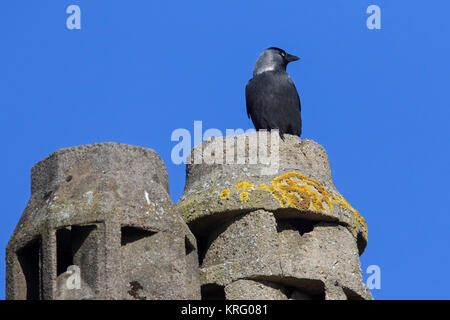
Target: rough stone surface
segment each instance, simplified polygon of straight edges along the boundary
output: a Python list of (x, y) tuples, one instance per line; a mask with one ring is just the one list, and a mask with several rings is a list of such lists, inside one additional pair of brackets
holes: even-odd
[[(251, 163), (252, 152), (260, 152), (253, 149), (251, 141), (257, 133), (250, 133), (245, 135), (214, 138), (195, 147), (190, 155), (185, 190), (177, 205), (178, 209), (199, 241), (201, 266), (200, 280), (203, 287), (225, 288), (226, 299), (291, 299), (295, 300), (312, 299), (373, 299), (363, 281), (359, 258), (367, 243), (367, 231), (364, 219), (353, 209), (336, 189), (332, 180), (330, 167), (325, 150), (315, 142), (287, 135), (284, 141), (280, 141), (278, 171), (268, 174), (261, 169), (268, 167), (256, 162)], [(223, 163), (213, 163), (209, 160), (200, 162), (198, 156), (202, 151), (203, 155), (214, 154)], [(236, 163), (239, 151), (244, 153), (243, 161)], [(268, 155), (275, 153), (277, 149), (272, 146)], [(235, 163), (224, 162), (234, 158)], [(243, 145), (235, 144), (240, 138)]]
[[(63, 299), (67, 297), (93, 299), (198, 299), (200, 295), (198, 271), (196, 240), (177, 212), (168, 193), (168, 179), (164, 163), (153, 150), (116, 143), (102, 143), (58, 150), (34, 166), (32, 170), (31, 198), (7, 246), (7, 299)], [(68, 292), (64, 288), (65, 267), (72, 264), (78, 265), (81, 271), (82, 285), (81, 292)]]
[(308, 292), (309, 296), (316, 296), (325, 292), (327, 298), (334, 299), (347, 298), (338, 294), (333, 286), (328, 291), (324, 283), (338, 283), (340, 287), (344, 287), (355, 296), (371, 300), (371, 295), (363, 282), (356, 242), (350, 232), (344, 227), (334, 223), (313, 222), (306, 220), (286, 219), (276, 220), (272, 212), (259, 210), (236, 217), (229, 222), (212, 231), (207, 243), (207, 248), (201, 269), (201, 284), (214, 284), (225, 287), (240, 279), (266, 280)]
[[(244, 280), (235, 281), (225, 287), (225, 295), (227, 300), (305, 300), (322, 299), (324, 295), (320, 295), (321, 291), (323, 294), (323, 287), (315, 288), (314, 285), (308, 291), (308, 283), (304, 281), (304, 285), (307, 289), (305, 291), (301, 289), (288, 286), (281, 283), (261, 280)], [(347, 296), (343, 295), (342, 299), (345, 300)]]
[[(335, 282), (331, 281), (327, 281), (325, 285), (325, 299), (328, 300), (349, 300), (349, 299), (342, 288), (340, 287), (338, 282), (336, 280)], [(368, 295), (367, 293), (367, 299), (370, 300), (371, 298), (370, 292)]]
[[(219, 224), (235, 216), (248, 212), (262, 209), (274, 212), (277, 217), (286, 217), (336, 222), (348, 228), (358, 242), (358, 247), (361, 255), (367, 243), (367, 230), (364, 219), (353, 209), (336, 189), (333, 182), (327, 154), (323, 147), (311, 140), (300, 140), (297, 136), (286, 135), (284, 140), (279, 140), (279, 149), (272, 148), (269, 142), (260, 138), (256, 132), (243, 135), (213, 138), (195, 147), (188, 158), (186, 184), (184, 192), (177, 205), (177, 209), (183, 216), (194, 234), (209, 233), (210, 226)], [(260, 140), (256, 143), (265, 146), (268, 151), (269, 158), (278, 154), (278, 169), (270, 174), (262, 174), (262, 169), (272, 167), (258, 162), (262, 157), (257, 158), (255, 164), (251, 164), (251, 158), (260, 153), (261, 147), (257, 152), (252, 146), (257, 136)], [(203, 150), (203, 156), (214, 153), (221, 164), (201, 162), (197, 158)], [(243, 154), (242, 163), (238, 163), (238, 154)]]
[(281, 285), (264, 281), (243, 280), (239, 280), (230, 284), (225, 287), (225, 294), (227, 300), (288, 300), (288, 298), (284, 292), (284, 287)]
[(372, 298), (363, 281), (360, 265), (358, 250), (356, 243), (352, 235), (345, 227), (332, 223), (317, 223), (312, 231), (305, 233), (301, 235), (295, 226), (286, 226), (279, 232), (280, 256), (280, 261), (283, 274), (297, 278), (319, 279), (323, 282), (338, 282), (340, 286), (344, 286), (363, 297), (368, 299)]
[(209, 245), (203, 261), (202, 267), (206, 268), (220, 264), (237, 261), (244, 269), (239, 272), (246, 274), (271, 274), (275, 271), (281, 272), (281, 269), (275, 269), (280, 266), (278, 259), (278, 246), (277, 239), (276, 222), (272, 213), (262, 210), (258, 210), (245, 215), (234, 218), (228, 223), (215, 230), (211, 235)]

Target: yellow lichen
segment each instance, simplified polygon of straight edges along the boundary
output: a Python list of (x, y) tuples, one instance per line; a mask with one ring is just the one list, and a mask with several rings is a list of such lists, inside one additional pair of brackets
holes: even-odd
[[(363, 227), (367, 233), (367, 228), (365, 220), (342, 196), (337, 196), (333, 195), (319, 182), (300, 173), (294, 172), (289, 172), (273, 179), (271, 183), (273, 187), (272, 191), (267, 189), (281, 205), (283, 207), (294, 207), (301, 210), (305, 210), (310, 208), (317, 212), (326, 213), (327, 211), (324, 205), (325, 203), (330, 211), (333, 211), (333, 203), (337, 203), (342, 209), (350, 211), (354, 217)], [(277, 189), (282, 192), (281, 194), (274, 191)]]
[(249, 198), (249, 192), (245, 191), (244, 191), (239, 194), (241, 202), (247, 202)]
[(269, 186), (265, 189), (277, 200), (278, 200), (281, 206), (284, 207), (288, 204), (287, 199), (284, 198), (282, 192), (278, 190), (274, 187), (273, 186)]
[(224, 189), (226, 190), (222, 190), (220, 193), (220, 199), (224, 200), (225, 199), (229, 197), (231, 191), (229, 190), (231, 189)]
[(353, 213), (354, 218), (361, 224), (366, 232), (367, 232), (367, 225), (365, 219), (361, 216), (357, 210), (353, 209), (352, 213)]
[(240, 191), (244, 190), (253, 189), (255, 187), (254, 185), (244, 181), (245, 182), (241, 182), (235, 185), (235, 189), (236, 191)]
[[(358, 211), (351, 207), (349, 203), (341, 195), (334, 195), (324, 187), (321, 183), (298, 172), (289, 172), (273, 179), (270, 185), (260, 184), (259, 188), (268, 192), (278, 201), (281, 207), (293, 207), (303, 211), (308, 210), (328, 214), (333, 210), (333, 204), (338, 204), (343, 209), (351, 212), (353, 216), (362, 226), (367, 233), (367, 227), (364, 218), (359, 215)], [(242, 191), (239, 196), (242, 202), (247, 202), (249, 198), (249, 194), (248, 190), (254, 190), (254, 185), (244, 181), (235, 185), (235, 191)], [(221, 192), (220, 198), (223, 199), (229, 196), (230, 190), (226, 189)]]
[(287, 204), (278, 200), (281, 206), (288, 206), (295, 207), (302, 210), (306, 210), (311, 207), (313, 210), (321, 212), (327, 211), (323, 204), (326, 203), (330, 212), (333, 208), (331, 198), (333, 197), (330, 192), (323, 187), (319, 182), (300, 173), (294, 172), (290, 172), (273, 179), (271, 183), (274, 187), (282, 192), (282, 196), (288, 200)]

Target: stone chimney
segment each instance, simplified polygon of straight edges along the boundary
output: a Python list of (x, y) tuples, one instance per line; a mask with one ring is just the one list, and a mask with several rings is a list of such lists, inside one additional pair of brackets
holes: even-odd
[[(199, 249), (200, 275), (202, 299), (299, 299), (373, 299), (363, 281), (359, 258), (367, 244), (367, 230), (365, 221), (335, 188), (326, 151), (314, 141), (301, 139), (286, 134), (284, 141), (279, 139), (279, 147), (256, 133), (250, 133), (245, 135), (214, 138), (195, 147), (191, 153), (187, 167), (186, 186), (177, 208), (196, 237)], [(269, 158), (277, 159), (277, 169), (270, 174), (264, 173)]]
[(200, 292), (196, 240), (176, 210), (170, 198), (167, 172), (164, 163), (153, 150), (116, 143), (102, 143), (59, 150), (32, 167), (31, 198), (8, 244), (6, 258), (7, 264), (6, 299), (200, 299)]
[(195, 147), (191, 153), (187, 170), (185, 190), (176, 207), (170, 199), (166, 167), (154, 150), (115, 143), (102, 143), (58, 150), (32, 168), (31, 197), (7, 247), (6, 299), (282, 299), (373, 299), (363, 281), (359, 258), (367, 245), (367, 230), (365, 221), (334, 187), (326, 151), (315, 142), (288, 135), (281, 141), (276, 133), (269, 136), (255, 132), (243, 135), (213, 138)]

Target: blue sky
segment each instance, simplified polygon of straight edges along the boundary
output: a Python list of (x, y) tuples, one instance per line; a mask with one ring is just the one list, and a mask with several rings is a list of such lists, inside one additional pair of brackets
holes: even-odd
[[(3, 207), (0, 223), (0, 299), (4, 298), (5, 279), (4, 248), (30, 196), (30, 169), (38, 161), (59, 148), (105, 141), (120, 142), (152, 148), (160, 154), (168, 168), (172, 199), (176, 202), (184, 189), (185, 166), (171, 163), (170, 153), (175, 144), (169, 139), (173, 130), (183, 128), (193, 131), (193, 120), (202, 120), (204, 129), (249, 128), (253, 126), (246, 116), (244, 90), (257, 56), (266, 47), (277, 46), (303, 58), (289, 66), (288, 70), (296, 84), (302, 100), (303, 138), (313, 139), (326, 147), (332, 166), (333, 178), (338, 189), (368, 221), (369, 243), (361, 259), (363, 272), (370, 264), (381, 267), (381, 289), (371, 291), (376, 299), (448, 299), (450, 259), (447, 246), (450, 218), (448, 182), (450, 178), (449, 122), (450, 30), (448, 19), (450, 1), (313, 0), (307, 1), (175, 1), (123, 0), (69, 1), (53, 0), (27, 1), (6, 1), (0, 8), (1, 49), (0, 54), (0, 104), (1, 108), (0, 127), (2, 143), (0, 195)], [(67, 30), (66, 25), (66, 7), (72, 4), (80, 5), (82, 15), (82, 30)], [(371, 3), (381, 7), (381, 30), (368, 30), (366, 9)]]

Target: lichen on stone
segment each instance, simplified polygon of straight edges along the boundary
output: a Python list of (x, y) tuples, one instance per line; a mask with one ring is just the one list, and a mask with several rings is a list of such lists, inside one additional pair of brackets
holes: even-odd
[[(259, 184), (259, 189), (264, 190), (270, 193), (274, 199), (278, 201), (281, 207), (292, 207), (303, 211), (310, 210), (326, 214), (330, 214), (333, 210), (333, 205), (337, 204), (344, 210), (351, 212), (353, 216), (362, 226), (367, 233), (367, 228), (365, 220), (341, 195), (334, 195), (324, 187), (321, 183), (298, 172), (288, 172), (271, 180), (270, 185)], [(241, 202), (247, 202), (250, 196), (249, 192), (254, 190), (255, 185), (245, 181), (235, 184), (235, 191), (244, 191), (239, 194)], [(221, 191), (220, 196), (222, 200), (224, 196), (228, 197), (230, 193), (229, 188)]]
[(230, 192), (230, 189), (224, 189), (226, 190), (222, 190), (220, 193), (220, 197), (219, 195), (220, 199), (222, 199), (223, 200), (228, 198), (230, 194), (231, 190)]
[(235, 191), (240, 191), (252, 189), (256, 186), (245, 181), (244, 181), (235, 185)]
[(245, 191), (244, 191), (239, 194), (241, 202), (247, 202), (249, 199), (249, 192)]

